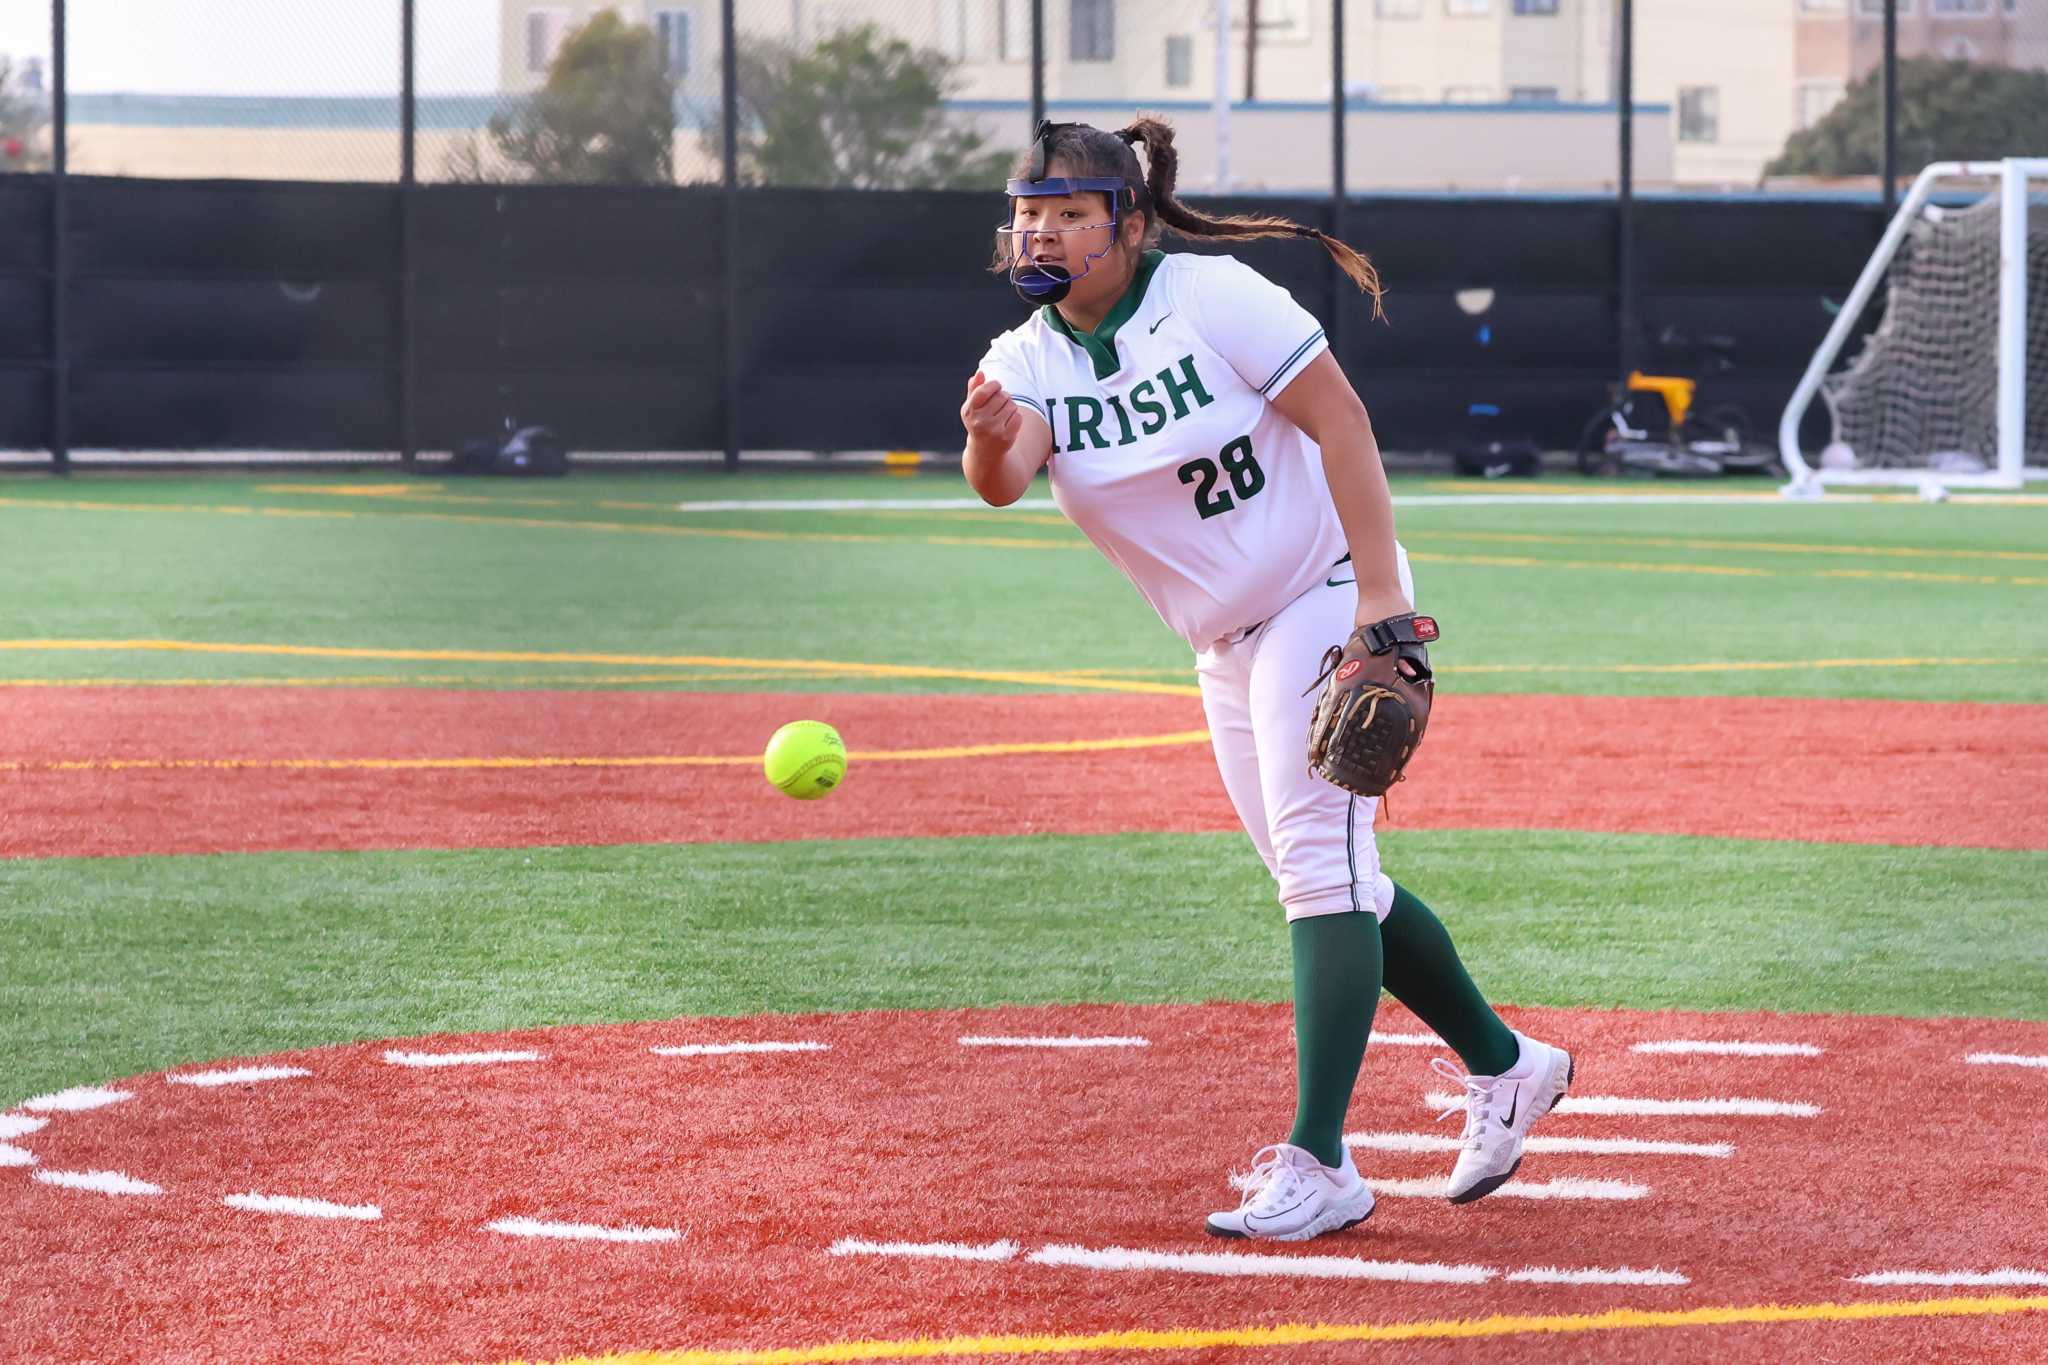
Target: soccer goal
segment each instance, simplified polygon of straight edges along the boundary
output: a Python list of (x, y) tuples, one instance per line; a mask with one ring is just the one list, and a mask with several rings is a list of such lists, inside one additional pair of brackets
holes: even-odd
[[(1808, 367), (1781, 420), (1778, 441), (1793, 495), (1817, 496), (1824, 484), (1919, 484), (1924, 488), (2020, 486), (2027, 477), (2048, 478), (2048, 378), (2048, 158), (1931, 164), (1918, 175)], [(1816, 394), (1825, 402), (1831, 433), (1817, 460), (1809, 461), (1798, 440), (1802, 421)], [(1883, 286), (1883, 312), (1846, 365), (1834, 368)]]

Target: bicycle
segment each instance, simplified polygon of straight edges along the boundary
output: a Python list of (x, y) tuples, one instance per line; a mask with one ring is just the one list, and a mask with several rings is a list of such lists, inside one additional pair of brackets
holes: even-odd
[[(1738, 404), (1723, 402), (1702, 412), (1694, 411), (1699, 379), (1691, 375), (1632, 371), (1623, 385), (1610, 387), (1610, 401), (1587, 422), (1577, 446), (1579, 472), (1592, 477), (1625, 474), (1673, 477), (1714, 477), (1729, 473), (1765, 473), (1776, 465), (1779, 457), (1776, 446), (1755, 440), (1748, 412)], [(1732, 337), (1711, 334), (1692, 339), (1669, 324), (1655, 338), (1658, 350), (1682, 358), (1690, 352), (1701, 360), (1692, 369), (1716, 373), (1734, 368), (1730, 355), (1736, 344)]]

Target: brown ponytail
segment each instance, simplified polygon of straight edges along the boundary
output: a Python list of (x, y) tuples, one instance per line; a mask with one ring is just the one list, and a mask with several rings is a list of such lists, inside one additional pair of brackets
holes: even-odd
[(1172, 126), (1157, 117), (1142, 114), (1115, 136), (1131, 146), (1145, 145), (1148, 166), (1145, 182), (1159, 224), (1184, 236), (1217, 240), (1246, 240), (1282, 237), (1304, 237), (1320, 242), (1340, 268), (1372, 300), (1375, 317), (1383, 316), (1381, 305), (1384, 291), (1378, 272), (1367, 257), (1345, 243), (1319, 230), (1279, 216), (1209, 215), (1195, 212), (1174, 196), (1178, 159)]

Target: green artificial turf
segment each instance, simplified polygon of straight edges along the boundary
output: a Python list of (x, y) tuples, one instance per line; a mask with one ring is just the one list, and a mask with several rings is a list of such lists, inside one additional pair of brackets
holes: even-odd
[[(1285, 999), (1288, 943), (1269, 879), (1241, 835), (1148, 835), (306, 854), (0, 862), (0, 1106), (49, 1090), (182, 1063), (369, 1037), (691, 1015), (1045, 1002)], [(1393, 832), (1384, 839), (1387, 866), (1444, 916), (1483, 989), (1502, 1003), (2048, 1017), (2048, 854), (1545, 833)]]
[[(0, 480), (0, 569), (16, 587), (0, 605), (0, 640), (154, 639), (372, 650), (371, 657), (0, 650), (0, 678), (389, 678), (437, 685), (902, 688), (1017, 687), (939, 677), (881, 681), (771, 670), (714, 678), (647, 661), (388, 659), (396, 649), (892, 663), (942, 670), (1115, 669), (1158, 681), (1189, 682), (1189, 656), (1110, 566), (1050, 512), (677, 511), (677, 502), (717, 499), (959, 498), (968, 492), (955, 476), (581, 473), (565, 481), (422, 481), (384, 473), (141, 477), (98, 474)], [(1886, 504), (1488, 505), (1404, 505), (1398, 524), (1415, 557), (1421, 600), (1446, 628), (1436, 655), (1447, 687), (1468, 690), (2048, 701), (2048, 510), (2030, 506)], [(1444, 484), (1406, 478), (1401, 495), (1439, 497)], [(1565, 494), (1609, 488), (1572, 479), (1544, 485)], [(335, 491), (397, 489), (399, 497), (338, 496)]]

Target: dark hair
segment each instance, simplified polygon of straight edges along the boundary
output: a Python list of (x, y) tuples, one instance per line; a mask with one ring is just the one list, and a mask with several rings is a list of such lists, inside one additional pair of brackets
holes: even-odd
[[(1156, 116), (1140, 114), (1127, 128), (1111, 132), (1083, 124), (1053, 124), (1044, 164), (1058, 161), (1071, 177), (1120, 177), (1127, 183), (1120, 197), (1123, 209), (1146, 214), (1145, 246), (1154, 245), (1168, 229), (1184, 237), (1214, 240), (1248, 240), (1283, 237), (1306, 237), (1321, 243), (1345, 274), (1372, 298), (1374, 315), (1381, 316), (1382, 282), (1370, 260), (1349, 245), (1316, 229), (1279, 216), (1202, 214), (1175, 198), (1178, 159), (1172, 126)], [(1019, 157), (1013, 175), (1026, 178), (1039, 163), (1036, 142)], [(1144, 145), (1149, 169), (1141, 167), (1134, 147)]]

